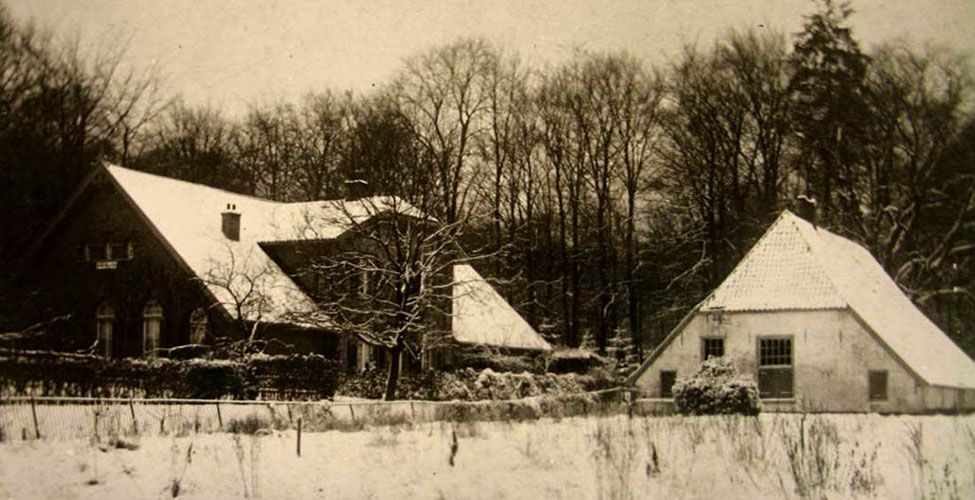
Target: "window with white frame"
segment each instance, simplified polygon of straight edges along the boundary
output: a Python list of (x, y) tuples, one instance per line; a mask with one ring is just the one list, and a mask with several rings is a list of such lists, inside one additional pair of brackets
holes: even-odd
[(158, 350), (160, 346), (161, 332), (163, 317), (163, 308), (156, 302), (150, 302), (145, 307), (143, 313), (143, 356), (150, 358), (155, 358), (158, 354)]
[(759, 338), (758, 354), (759, 360), (758, 376), (760, 396), (764, 398), (790, 398), (794, 397), (793, 388), (793, 339), (789, 337)]
[(113, 350), (113, 334), (115, 318), (115, 309), (109, 304), (102, 304), (97, 308), (96, 315), (96, 327), (97, 349), (98, 353), (105, 357), (111, 357)]

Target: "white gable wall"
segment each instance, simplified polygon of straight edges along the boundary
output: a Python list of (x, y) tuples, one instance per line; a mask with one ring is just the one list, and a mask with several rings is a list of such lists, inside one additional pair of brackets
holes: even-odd
[[(717, 314), (698, 312), (636, 381), (637, 387), (652, 397), (660, 397), (660, 371), (676, 370), (678, 379), (696, 371), (701, 361), (703, 336), (725, 337), (725, 356), (733, 359), (743, 374), (757, 381), (758, 338), (762, 336), (789, 336), (793, 337), (794, 402), (765, 402), (765, 410), (851, 412), (873, 411), (888, 412), (912, 412), (974, 406), (975, 396), (959, 397), (961, 391), (927, 386), (906, 369), (848, 310), (821, 310), (815, 311), (733, 312)], [(884, 402), (869, 402), (868, 375), (869, 370), (885, 370), (888, 374), (888, 400)]]

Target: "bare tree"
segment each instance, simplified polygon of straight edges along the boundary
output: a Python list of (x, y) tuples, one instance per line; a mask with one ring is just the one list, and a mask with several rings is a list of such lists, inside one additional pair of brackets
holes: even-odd
[(242, 354), (250, 351), (258, 346), (258, 334), (262, 324), (275, 307), (269, 292), (274, 285), (274, 274), (269, 261), (253, 254), (253, 251), (241, 253), (227, 246), (224, 257), (212, 259), (209, 270), (196, 280), (211, 290), (217, 299), (210, 307), (229, 309), (232, 313), (231, 318), (235, 325), (240, 338), (230, 342), (239, 344), (239, 349), (232, 349), (235, 353)]
[(339, 197), (343, 188), (341, 166), (349, 148), (350, 130), (352, 119), (352, 100), (350, 94), (336, 95), (330, 92), (310, 94), (305, 97), (299, 110), (299, 150), (294, 168), (300, 197), (305, 200), (314, 200)]
[(334, 227), (346, 228), (335, 244), (305, 256), (310, 264), (303, 272), (313, 274), (312, 282), (319, 282), (316, 313), (303, 319), (346, 334), (389, 353), (388, 375), (384, 399), (394, 399), (400, 374), (400, 358), (406, 354), (418, 359), (425, 349), (435, 348), (450, 332), (450, 303), (454, 285), (452, 273), (454, 264), (471, 261), (460, 251), (458, 242), (464, 224), (461, 220), (449, 225), (427, 217), (415, 207), (397, 197), (376, 197), (344, 202), (325, 202), (320, 214), (314, 208), (305, 219), (305, 234), (317, 235)]
[(396, 103), (403, 114), (408, 117), (416, 135), (427, 150), (433, 161), (436, 173), (435, 184), (440, 200), (438, 213), (449, 225), (462, 218), (476, 166), (472, 160), (484, 135), (490, 99), (485, 80), (496, 57), (495, 50), (482, 39), (465, 39), (424, 53), (407, 61), (405, 68), (393, 83), (392, 92)]

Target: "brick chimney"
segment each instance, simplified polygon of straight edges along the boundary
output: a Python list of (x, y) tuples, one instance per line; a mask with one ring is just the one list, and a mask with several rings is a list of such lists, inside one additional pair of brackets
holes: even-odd
[(221, 212), (222, 220), (221, 229), (226, 238), (235, 241), (239, 241), (240, 237), (240, 224), (241, 214), (236, 209), (236, 205), (227, 203), (225, 211)]

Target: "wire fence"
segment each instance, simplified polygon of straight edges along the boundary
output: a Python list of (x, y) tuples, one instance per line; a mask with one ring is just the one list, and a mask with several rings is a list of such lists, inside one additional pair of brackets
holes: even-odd
[(383, 401), (268, 401), (59, 397), (13, 397), (0, 399), (0, 442), (40, 439), (63, 440), (90, 438), (97, 441), (135, 436), (187, 435), (191, 433), (228, 432), (253, 432), (259, 429), (283, 430), (296, 428), (300, 422), (305, 431), (355, 430), (370, 426), (450, 420), (499, 420), (570, 416), (640, 410), (645, 413), (649, 409), (638, 400), (625, 399), (625, 389), (616, 388), (599, 391), (561, 396), (543, 396), (512, 400), (466, 401), (431, 401), (421, 400)]

